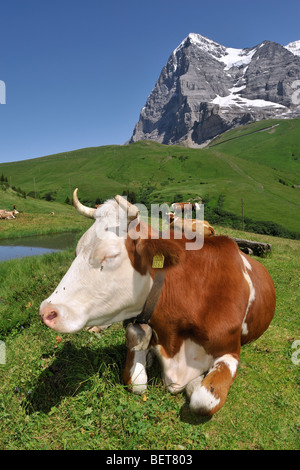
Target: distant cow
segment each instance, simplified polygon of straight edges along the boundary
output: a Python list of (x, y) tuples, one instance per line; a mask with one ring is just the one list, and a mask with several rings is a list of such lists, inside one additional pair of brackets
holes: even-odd
[[(138, 218), (138, 209), (119, 196), (106, 202), (97, 209), (85, 207), (78, 201), (76, 189), (73, 196), (74, 205), (81, 214), (96, 220), (79, 241), (76, 250), (76, 256), (70, 268), (54, 291), (40, 306), (40, 315), (45, 325), (58, 332), (73, 333), (90, 326), (97, 326), (133, 319), (126, 331), (127, 355), (123, 379), (125, 384), (135, 393), (144, 393), (147, 387), (147, 356), (150, 351), (157, 356), (161, 365), (163, 381), (170, 392), (175, 393), (185, 390), (190, 401), (190, 409), (197, 414), (212, 415), (223, 406), (230, 388), (237, 374), (241, 345), (257, 339), (268, 327), (273, 317), (275, 308), (275, 293), (273, 281), (266, 269), (257, 261), (242, 253), (234, 241), (224, 236), (205, 237), (203, 247), (198, 250), (186, 250), (186, 239), (155, 239), (146, 235), (152, 232), (150, 227)], [(157, 259), (165, 260), (157, 265)]]
[(213, 236), (215, 233), (214, 228), (208, 223), (210, 222), (194, 219), (186, 219), (176, 215), (172, 213), (168, 213), (170, 229), (176, 230), (177, 229), (181, 231), (187, 235), (191, 233), (199, 232), (203, 231), (204, 236)]
[(183, 213), (185, 217), (189, 218), (192, 214), (192, 210), (195, 209), (193, 210), (199, 209), (199, 204), (197, 203), (183, 202), (179, 202), (181, 203), (173, 203), (171, 206), (172, 211), (174, 211), (175, 215), (181, 216), (180, 215)]
[(12, 211), (4, 210), (0, 210), (0, 219), (14, 219), (16, 218), (15, 215), (19, 214), (19, 213), (16, 208), (16, 205), (14, 205), (14, 209)]

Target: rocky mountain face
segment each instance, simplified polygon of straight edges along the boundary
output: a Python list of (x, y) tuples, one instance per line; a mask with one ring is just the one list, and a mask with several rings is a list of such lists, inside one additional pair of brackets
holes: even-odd
[(203, 36), (191, 33), (172, 53), (145, 105), (142, 110), (132, 136), (130, 142), (148, 139), (167, 144), (182, 144), (190, 146), (198, 146), (231, 128), (251, 121), (269, 118), (291, 118), (300, 117), (300, 40), (283, 47), (276, 42), (265, 41), (257, 46), (249, 49), (239, 49), (227, 48)]

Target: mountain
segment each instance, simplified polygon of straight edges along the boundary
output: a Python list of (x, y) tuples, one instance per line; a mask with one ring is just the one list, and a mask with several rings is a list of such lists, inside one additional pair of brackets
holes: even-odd
[(298, 90), (300, 86), (300, 41), (293, 42), (284, 47), (275, 42), (265, 41), (255, 47), (244, 49), (228, 48), (198, 34), (191, 33), (172, 53), (140, 114), (139, 120), (135, 127), (130, 143), (142, 140), (152, 140), (165, 144), (181, 144), (189, 146), (198, 146), (233, 127), (253, 121), (274, 118), (300, 118), (300, 95)]

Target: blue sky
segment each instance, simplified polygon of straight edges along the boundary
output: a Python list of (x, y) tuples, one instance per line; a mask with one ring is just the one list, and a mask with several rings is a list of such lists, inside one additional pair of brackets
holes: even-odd
[(140, 112), (170, 54), (190, 32), (199, 33), (228, 47), (242, 48), (254, 46), (267, 39), (285, 45), (300, 38), (300, 0), (254, 0), (245, 2), (240, 0), (148, 0), (11, 0), (3, 0), (0, 5), (0, 79), (6, 84), (6, 104), (0, 104), (0, 162), (22, 160), (87, 147), (125, 143), (130, 137)]

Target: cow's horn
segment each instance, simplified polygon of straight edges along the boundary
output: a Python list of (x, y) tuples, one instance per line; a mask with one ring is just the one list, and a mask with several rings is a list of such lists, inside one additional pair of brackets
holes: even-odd
[(127, 214), (128, 218), (132, 220), (138, 217), (139, 210), (138, 209), (135, 205), (132, 204), (120, 195), (116, 195), (115, 198), (121, 208), (127, 212)]
[(77, 187), (74, 191), (73, 196), (73, 204), (79, 213), (89, 218), (94, 218), (94, 217), (96, 210), (95, 208), (90, 208), (81, 204), (79, 200), (78, 201), (77, 193), (78, 189)]

